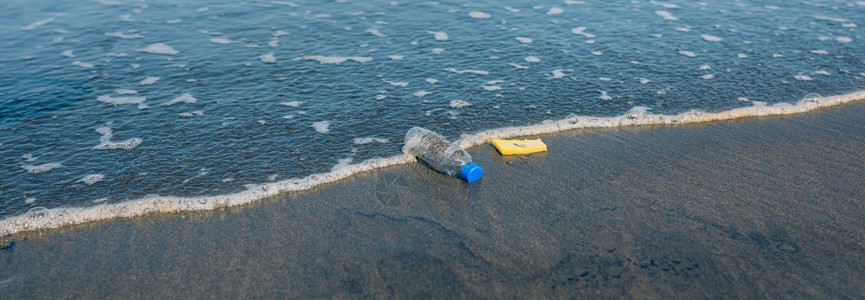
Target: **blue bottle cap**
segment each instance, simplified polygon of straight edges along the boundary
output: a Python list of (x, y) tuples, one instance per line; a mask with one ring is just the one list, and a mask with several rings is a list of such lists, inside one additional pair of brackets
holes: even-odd
[(480, 180), (482, 178), (483, 174), (482, 168), (479, 165), (472, 163), (464, 166), (461, 170), (460, 177), (464, 180), (470, 183)]

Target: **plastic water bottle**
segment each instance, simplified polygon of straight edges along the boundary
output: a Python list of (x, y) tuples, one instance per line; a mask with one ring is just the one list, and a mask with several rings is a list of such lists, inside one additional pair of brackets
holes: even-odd
[(442, 136), (432, 131), (419, 127), (413, 127), (407, 133), (405, 137), (403, 152), (415, 156), (437, 171), (456, 177), (460, 178), (470, 183), (482, 179), (482, 168), (476, 164), (472, 163), (471, 155), (463, 149), (449, 142)]

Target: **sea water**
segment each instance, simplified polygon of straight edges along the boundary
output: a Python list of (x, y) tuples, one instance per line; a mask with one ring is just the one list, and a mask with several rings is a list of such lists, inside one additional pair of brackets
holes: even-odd
[(686, 123), (762, 115), (797, 113), (824, 106), (863, 99), (865, 41), (865, 1), (533, 1), (302, 1), (14, 1), (0, 3), (0, 232), (0, 236), (24, 230), (160, 211), (200, 210), (246, 203), (287, 191), (300, 190), (376, 168), (411, 161), (400, 153), (402, 137), (412, 126), (428, 127), (467, 147), (494, 138), (577, 128)]

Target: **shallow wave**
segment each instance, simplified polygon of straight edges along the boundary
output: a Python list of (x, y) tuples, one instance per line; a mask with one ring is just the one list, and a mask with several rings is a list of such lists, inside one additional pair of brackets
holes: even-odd
[[(201, 197), (150, 196), (121, 203), (82, 208), (31, 209), (28, 213), (0, 220), (0, 237), (7, 236), (20, 232), (54, 228), (116, 218), (129, 218), (154, 213), (173, 213), (187, 211), (201, 211), (241, 205), (250, 203), (286, 192), (307, 190), (326, 183), (334, 182), (352, 175), (394, 165), (413, 162), (414, 158), (407, 155), (401, 155), (393, 157), (372, 159), (356, 164), (341, 165), (326, 173), (310, 175), (306, 177), (290, 179), (274, 183), (247, 186), (247, 190), (238, 193)], [(865, 90), (841, 95), (824, 97), (814, 94), (810, 94), (795, 104), (783, 103), (768, 105), (755, 101), (753, 106), (733, 109), (721, 112), (711, 113), (694, 110), (676, 115), (651, 114), (646, 107), (637, 107), (620, 116), (606, 117), (572, 116), (558, 121), (547, 121), (535, 125), (500, 128), (462, 136), (456, 143), (465, 148), (485, 143), (493, 139), (550, 133), (576, 129), (625, 127), (630, 126), (700, 123), (754, 117), (797, 114), (856, 101), (865, 100)]]

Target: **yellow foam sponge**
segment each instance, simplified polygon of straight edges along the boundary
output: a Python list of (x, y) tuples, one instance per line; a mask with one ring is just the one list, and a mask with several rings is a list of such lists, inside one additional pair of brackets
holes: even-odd
[(540, 139), (528, 140), (507, 140), (495, 139), (491, 142), (501, 154), (504, 155), (527, 154), (532, 153), (546, 151), (547, 147)]

